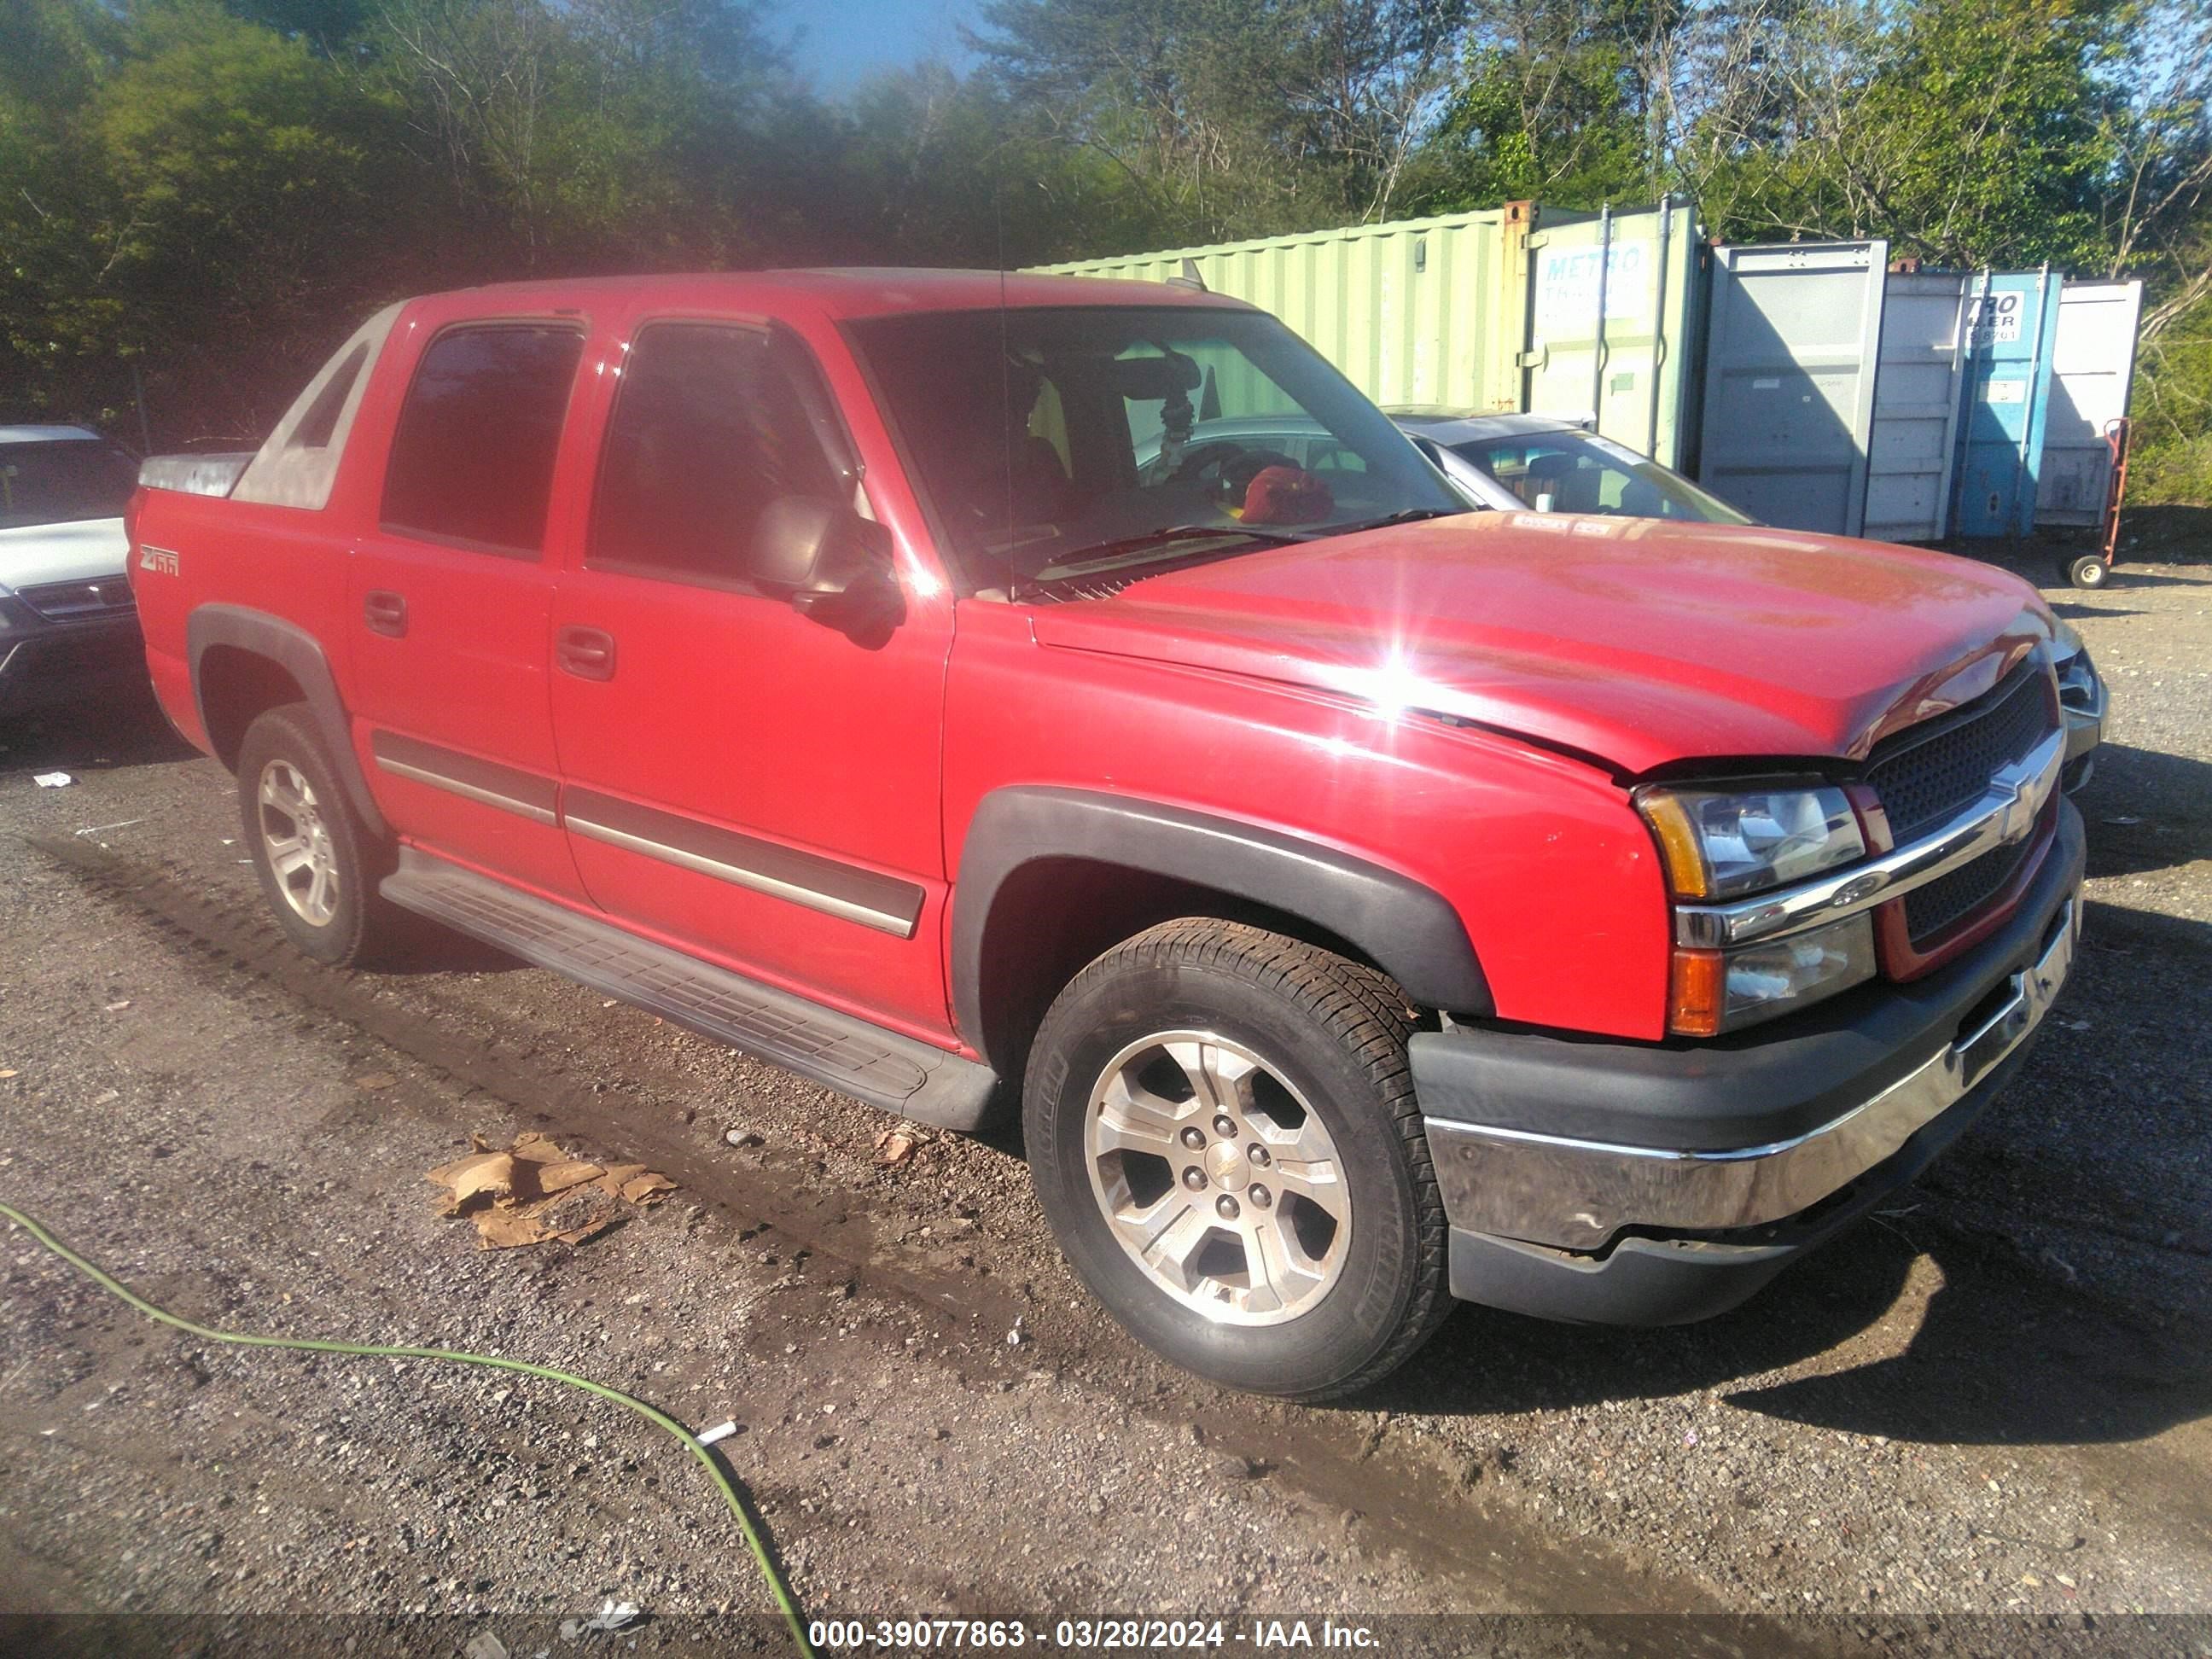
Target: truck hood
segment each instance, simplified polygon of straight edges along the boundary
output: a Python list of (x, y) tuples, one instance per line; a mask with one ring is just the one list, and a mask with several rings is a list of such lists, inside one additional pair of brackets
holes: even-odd
[(120, 576), (125, 570), (129, 544), (120, 517), (0, 529), (0, 587), (13, 589), (47, 583)]
[(1362, 532), (1253, 553), (1139, 580), (1113, 597), (1038, 608), (1032, 623), (1041, 645), (1228, 672), (1349, 696), (1386, 709), (1443, 714), (1592, 757), (1632, 775), (1697, 758), (1860, 757), (1886, 733), (1979, 696), (2052, 627), (2033, 587), (2002, 570), (1947, 555), (1795, 532), (1597, 517), (1481, 513)]

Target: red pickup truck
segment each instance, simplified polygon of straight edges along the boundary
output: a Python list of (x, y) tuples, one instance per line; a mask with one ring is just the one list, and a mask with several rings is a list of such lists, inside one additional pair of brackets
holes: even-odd
[[(370, 960), (399, 909), (422, 914), (896, 1113), (963, 1129), (1018, 1102), (1041, 1203), (1075, 1270), (1138, 1337), (1191, 1370), (1237, 1386), (1313, 1399), (1361, 1387), (1405, 1359), (1458, 1297), (1561, 1319), (1682, 1322), (1729, 1308), (1918, 1172), (2002, 1087), (2065, 978), (2079, 932), (2083, 828), (2057, 786), (2065, 750), (2048, 611), (2013, 576), (1952, 557), (1758, 527), (1467, 511), (1405, 436), (1281, 324), (1237, 301), (1171, 288), (967, 273), (852, 270), (487, 287), (393, 306), (344, 343), (253, 456), (149, 462), (129, 524), (152, 678), (176, 725), (238, 775), (246, 843), (281, 924), (323, 962)], [(1329, 437), (1291, 454), (1214, 431), (1273, 421)]]

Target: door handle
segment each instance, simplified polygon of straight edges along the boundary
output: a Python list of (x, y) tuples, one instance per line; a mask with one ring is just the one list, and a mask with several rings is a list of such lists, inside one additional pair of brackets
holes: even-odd
[(615, 671), (616, 642), (611, 635), (599, 629), (577, 626), (563, 626), (557, 631), (556, 647), (556, 659), (562, 670), (577, 678), (599, 681), (611, 680)]
[(407, 630), (407, 608), (404, 598), (397, 592), (382, 590), (373, 590), (365, 593), (363, 599), (364, 622), (370, 631), (391, 637), (404, 637)]

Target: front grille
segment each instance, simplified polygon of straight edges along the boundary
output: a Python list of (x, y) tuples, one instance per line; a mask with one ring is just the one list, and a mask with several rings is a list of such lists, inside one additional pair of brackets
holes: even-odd
[(2014, 878), (2030, 854), (2044, 842), (2038, 833), (2013, 844), (1998, 847), (1954, 871), (1907, 894), (1903, 901), (1907, 933), (1916, 951), (1924, 949), (1928, 943), (1994, 898)]
[(1979, 799), (1998, 769), (2025, 757), (2057, 726), (2040, 663), (2031, 658), (1978, 702), (1936, 722), (1925, 736), (1908, 731), (1876, 757), (1865, 775), (1883, 801), (1896, 845), (1903, 846), (1941, 827)]
[(125, 577), (120, 573), (95, 580), (32, 585), (16, 590), (18, 597), (40, 616), (51, 621), (75, 621), (134, 610), (135, 601)]

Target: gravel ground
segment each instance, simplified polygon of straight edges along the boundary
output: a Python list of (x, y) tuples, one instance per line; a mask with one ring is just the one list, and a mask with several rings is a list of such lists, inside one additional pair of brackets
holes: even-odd
[[(153, 1298), (195, 1319), (252, 1330), (464, 1347), (578, 1370), (643, 1395), (696, 1426), (734, 1418), (727, 1443), (811, 1616), (1818, 1613), (1856, 1623), (1758, 1626), (1756, 1648), (1853, 1638), (1978, 1651), (2056, 1639), (2212, 1652), (2212, 568), (2126, 565), (2104, 592), (2051, 596), (2085, 633), (2114, 691), (2106, 752), (2081, 802), (2092, 830), (2088, 927), (2074, 984), (2008, 1098), (1901, 1200), (1723, 1320), (1664, 1332), (1576, 1329), (1462, 1309), (1422, 1357), (1373, 1396), (1337, 1409), (1291, 1408), (1211, 1390), (1155, 1362), (1091, 1307), (1051, 1247), (1013, 1146), (928, 1134), (903, 1164), (880, 1162), (881, 1116), (540, 972), (458, 945), (396, 975), (322, 971), (283, 946), (240, 860), (230, 779), (137, 720), (94, 730), (0, 730), (0, 1198), (33, 1211)], [(438, 1615), (426, 1651), (492, 1631), (514, 1649), (611, 1598), (640, 1603), (663, 1632), (771, 1605), (711, 1486), (684, 1449), (617, 1408), (553, 1385), (455, 1367), (226, 1349), (145, 1324), (12, 1231), (0, 1237), (0, 1612)], [(479, 1253), (467, 1224), (439, 1217), (426, 1170), (527, 1128), (602, 1158), (643, 1161), (681, 1183), (670, 1200), (583, 1246)], [(1499, 1626), (1573, 1650), (1621, 1650), (1623, 1626)], [(1638, 1622), (1627, 1647), (1711, 1650), (1709, 1626)], [(2162, 1626), (2102, 1618), (2138, 1611), (2200, 1617)], [(30, 773), (57, 763), (78, 781), (40, 790)]]

